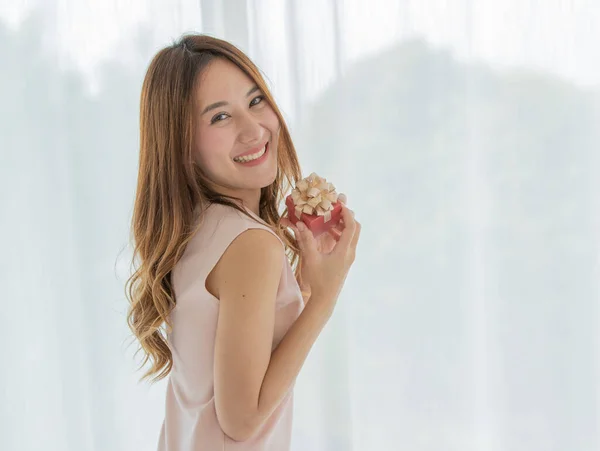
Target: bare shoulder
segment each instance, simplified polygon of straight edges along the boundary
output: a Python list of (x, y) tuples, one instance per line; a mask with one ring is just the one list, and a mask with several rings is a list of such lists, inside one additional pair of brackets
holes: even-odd
[(283, 267), (283, 257), (285, 251), (282, 243), (279, 238), (269, 231), (261, 228), (250, 228), (239, 234), (230, 244), (206, 279), (206, 289), (220, 300), (223, 294), (223, 289), (239, 287), (257, 282), (263, 282), (276, 275), (278, 281)]

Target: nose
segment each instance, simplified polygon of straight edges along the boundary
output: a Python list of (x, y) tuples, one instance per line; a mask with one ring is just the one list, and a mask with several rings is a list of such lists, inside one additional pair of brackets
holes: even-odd
[(241, 121), (239, 127), (239, 141), (246, 145), (252, 145), (260, 143), (263, 133), (263, 128), (255, 117), (248, 113), (242, 116)]

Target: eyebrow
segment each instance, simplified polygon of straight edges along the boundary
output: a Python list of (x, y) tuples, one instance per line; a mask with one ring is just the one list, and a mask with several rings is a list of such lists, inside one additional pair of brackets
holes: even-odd
[[(218, 101), (220, 102), (213, 103), (209, 105), (202, 111), (201, 116), (212, 110), (228, 105), (228, 102), (222, 101)], [(256, 92), (260, 90), (258, 86), (254, 85), (248, 92), (245, 97), (247, 97)]]

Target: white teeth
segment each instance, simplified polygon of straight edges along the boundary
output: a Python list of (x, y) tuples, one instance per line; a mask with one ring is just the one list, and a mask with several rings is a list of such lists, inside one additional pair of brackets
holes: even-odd
[(235, 156), (234, 161), (239, 162), (248, 162), (259, 158), (264, 154), (266, 150), (266, 146), (264, 146), (260, 151), (254, 154), (249, 155), (240, 157), (236, 157)]

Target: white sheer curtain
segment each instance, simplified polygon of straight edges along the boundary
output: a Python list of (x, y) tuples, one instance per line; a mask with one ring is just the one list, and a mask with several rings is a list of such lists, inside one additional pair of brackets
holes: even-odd
[(265, 72), (290, 124), (305, 172), (317, 171), (346, 193), (364, 227), (359, 252), (334, 316), (311, 353), (296, 385), (294, 451), (376, 450), (588, 451), (600, 448), (599, 332), (600, 168), (600, 51), (600, 8), (595, 0), (501, 1), (231, 0), (227, 1), (3, 0), (0, 4), (0, 155), (2, 330), (2, 370), (0, 374), (0, 449), (10, 451), (154, 450), (164, 411), (164, 381), (152, 387), (140, 383), (125, 317), (123, 285), (129, 271), (128, 230), (136, 178), (138, 105), (141, 81), (150, 57), (185, 31), (205, 32), (229, 39), (246, 51)]

